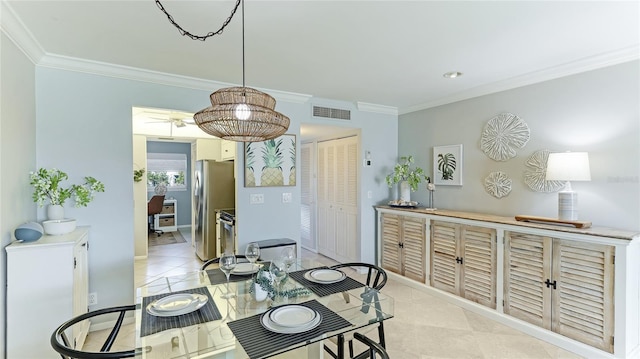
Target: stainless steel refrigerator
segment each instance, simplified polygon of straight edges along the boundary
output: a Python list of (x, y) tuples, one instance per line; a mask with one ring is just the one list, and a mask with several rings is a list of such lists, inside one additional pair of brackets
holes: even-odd
[(235, 194), (234, 161), (225, 161), (221, 162), (210, 160), (200, 160), (196, 162), (194, 176), (194, 196), (193, 201), (194, 229), (193, 233), (197, 256), (203, 261), (216, 257), (217, 240), (218, 236), (216, 229), (216, 209), (231, 209), (235, 208)]

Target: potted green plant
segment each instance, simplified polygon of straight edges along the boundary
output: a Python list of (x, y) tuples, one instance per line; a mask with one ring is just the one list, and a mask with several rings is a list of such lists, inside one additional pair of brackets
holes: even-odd
[(62, 182), (68, 179), (68, 175), (62, 170), (41, 168), (34, 172), (30, 172), (30, 183), (34, 188), (32, 198), (41, 208), (46, 202), (50, 202), (47, 211), (49, 219), (64, 219), (64, 213), (63, 206), (66, 200), (73, 198), (76, 207), (85, 207), (93, 200), (95, 192), (104, 192), (105, 188), (103, 183), (92, 177), (84, 177), (84, 183), (80, 184), (74, 184), (68, 187), (63, 187)]
[(386, 182), (390, 188), (394, 185), (400, 183), (400, 199), (398, 204), (402, 205), (411, 203), (410, 196), (411, 191), (415, 192), (418, 188), (418, 185), (424, 180), (430, 180), (428, 176), (425, 176), (424, 171), (422, 168), (416, 166), (412, 167), (414, 161), (413, 156), (404, 156), (400, 158), (400, 162), (395, 165), (393, 172), (386, 176)]

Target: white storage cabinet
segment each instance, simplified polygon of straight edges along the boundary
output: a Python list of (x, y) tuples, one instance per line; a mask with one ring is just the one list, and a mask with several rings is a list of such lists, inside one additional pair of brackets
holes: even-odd
[(177, 231), (177, 200), (173, 199), (169, 199), (164, 201), (163, 208), (160, 214), (154, 215), (154, 230), (159, 230), (163, 232), (172, 232)]
[[(36, 358), (43, 359), (60, 357), (50, 346), (50, 337), (57, 326), (74, 317), (88, 312), (88, 263), (87, 259), (89, 227), (83, 226), (68, 234), (56, 236), (45, 235), (37, 241), (26, 243), (14, 242), (6, 247), (7, 257), (7, 340), (6, 344), (7, 358), (17, 359), (22, 358)], [(90, 323), (86, 321), (83, 326), (74, 329), (73, 333), (67, 334), (77, 348), (82, 348)]]

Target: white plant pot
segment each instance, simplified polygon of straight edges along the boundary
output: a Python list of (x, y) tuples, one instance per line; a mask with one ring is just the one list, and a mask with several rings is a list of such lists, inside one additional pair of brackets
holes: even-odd
[(411, 189), (409, 184), (408, 181), (404, 181), (400, 182), (400, 200), (404, 202), (409, 202), (411, 201), (410, 197)]
[(255, 296), (256, 301), (260, 302), (265, 301), (268, 295), (268, 292), (263, 289), (258, 283), (253, 283)]
[(61, 205), (49, 205), (47, 208), (47, 218), (50, 220), (60, 220), (64, 219), (64, 207)]

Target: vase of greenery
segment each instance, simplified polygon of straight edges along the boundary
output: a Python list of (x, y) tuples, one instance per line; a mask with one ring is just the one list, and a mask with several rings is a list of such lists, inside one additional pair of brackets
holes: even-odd
[(420, 167), (411, 167), (414, 161), (413, 156), (404, 156), (400, 158), (400, 162), (395, 165), (393, 172), (386, 176), (386, 182), (390, 188), (394, 185), (400, 183), (400, 195), (399, 204), (407, 204), (411, 203), (410, 196), (411, 191), (415, 192), (418, 188), (418, 186), (423, 180), (428, 178)]
[(73, 198), (76, 207), (85, 207), (93, 200), (95, 192), (104, 192), (105, 188), (103, 183), (92, 177), (84, 177), (84, 183), (79, 185), (75, 184), (68, 187), (63, 187), (62, 182), (68, 179), (68, 175), (64, 172), (57, 169), (49, 169), (41, 168), (34, 172), (30, 172), (30, 183), (34, 188), (32, 199), (41, 207), (47, 202), (49, 202), (49, 206), (47, 210), (47, 215), (49, 219), (64, 219), (64, 210), (63, 205), (67, 199)]

